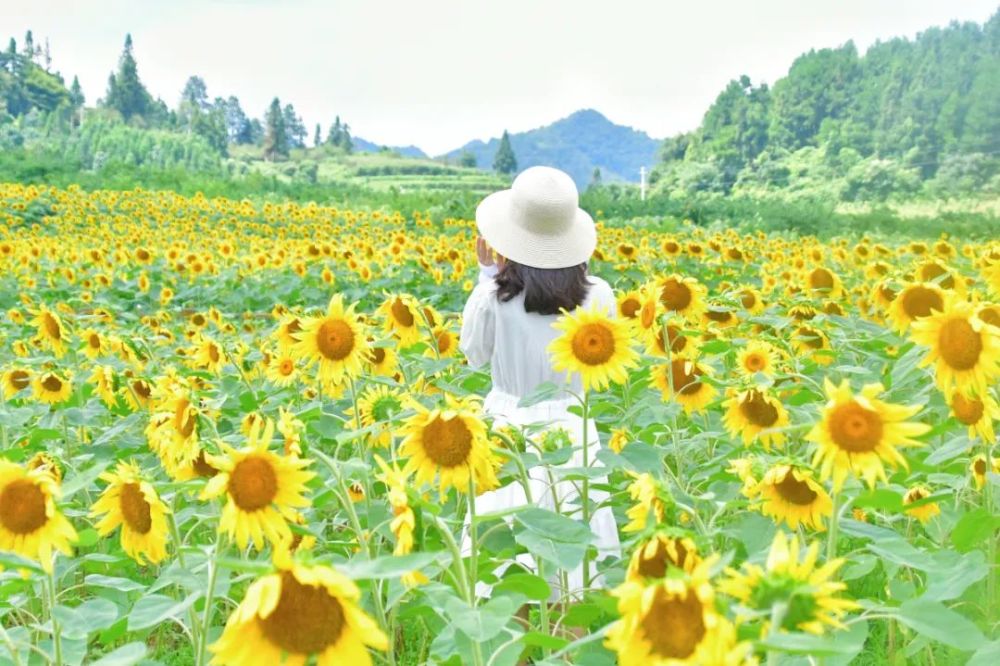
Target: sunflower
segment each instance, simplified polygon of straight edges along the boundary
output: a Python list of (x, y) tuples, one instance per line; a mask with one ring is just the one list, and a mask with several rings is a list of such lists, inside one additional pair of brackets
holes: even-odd
[(715, 666), (733, 666), (743, 663), (750, 648), (750, 643), (736, 643), (734, 627), (715, 609), (715, 592), (708, 578), (708, 561), (704, 561), (683, 578), (665, 577), (650, 583), (627, 581), (613, 591), (621, 618), (608, 631), (605, 645), (616, 653), (620, 666), (680, 666), (686, 664), (711, 664)]
[(813, 480), (810, 470), (787, 464), (780, 464), (769, 469), (755, 488), (762, 501), (760, 509), (763, 514), (772, 518), (779, 523), (783, 521), (793, 530), (800, 524), (822, 531), (824, 528), (823, 519), (832, 516), (833, 507), (831, 498), (822, 485)]
[(151, 419), (145, 430), (147, 441), (150, 447), (160, 458), (167, 472), (173, 476), (176, 469), (188, 467), (195, 459), (200, 451), (199, 440), (198, 417), (202, 411), (193, 403), (195, 399), (187, 387), (171, 383), (162, 377), (157, 388), (159, 397), (152, 409)]
[(105, 343), (103, 337), (98, 331), (92, 329), (88, 329), (79, 333), (80, 337), (84, 342), (83, 351), (86, 356), (91, 359), (95, 359), (104, 352)]
[(70, 544), (77, 540), (77, 533), (71, 524), (55, 506), (60, 493), (59, 486), (54, 476), (45, 466), (27, 470), (16, 464), (0, 459), (0, 551), (10, 551), (39, 562), (45, 571), (52, 572), (52, 552), (54, 548), (69, 556), (73, 555)]
[(295, 416), (295, 414), (283, 407), (279, 407), (279, 419), (276, 426), (278, 431), (284, 439), (283, 446), (283, 451), (286, 456), (295, 455), (301, 457), (302, 453), (301, 446), (301, 436), (305, 429), (305, 424)]
[(953, 416), (961, 423), (967, 426), (969, 439), (975, 439), (977, 435), (985, 442), (993, 442), (995, 438), (993, 420), (1000, 420), (1000, 406), (987, 392), (979, 396), (971, 395), (967, 396), (961, 391), (955, 391), (951, 397), (949, 404)]
[(610, 318), (594, 304), (589, 310), (579, 308), (572, 313), (566, 312), (553, 324), (553, 328), (564, 332), (549, 344), (548, 350), (552, 357), (554, 369), (580, 374), (584, 390), (602, 390), (611, 382), (625, 383), (628, 369), (636, 364), (638, 353), (633, 349), (627, 323)]
[(424, 322), (420, 310), (420, 305), (416, 298), (408, 294), (387, 295), (386, 299), (376, 311), (383, 317), (385, 331), (394, 335), (399, 341), (400, 348), (406, 348), (419, 341), (421, 337), (421, 326)]
[(736, 295), (736, 298), (743, 309), (749, 314), (760, 314), (765, 308), (765, 304), (760, 294), (758, 289), (751, 287), (742, 287)]
[(296, 334), (297, 342), (293, 348), (294, 355), (306, 362), (306, 368), (319, 362), (319, 378), (322, 384), (340, 384), (345, 378), (361, 375), (363, 362), (367, 355), (369, 346), (360, 318), (354, 311), (354, 304), (345, 310), (342, 294), (337, 294), (332, 297), (325, 315), (308, 319), (303, 322), (301, 331)]
[(639, 532), (646, 529), (651, 514), (656, 525), (663, 521), (666, 505), (660, 485), (652, 475), (648, 473), (637, 474), (633, 472), (628, 472), (634, 479), (630, 484), (628, 488), (629, 495), (636, 504), (626, 511), (626, 516), (631, 521), (622, 528), (623, 532)]
[(1000, 474), (1000, 459), (991, 457), (989, 466), (985, 454), (979, 454), (972, 459), (969, 467), (975, 486), (977, 490), (982, 490), (987, 481), (987, 472), (989, 468), (993, 474)]
[(752, 377), (758, 373), (771, 377), (775, 376), (778, 357), (778, 351), (770, 343), (760, 340), (751, 340), (738, 351), (736, 360), (737, 370), (746, 377)]
[(668, 401), (672, 398), (682, 405), (686, 413), (690, 413), (704, 410), (717, 393), (716, 389), (702, 378), (709, 376), (711, 372), (710, 368), (695, 361), (682, 358), (675, 358), (670, 363), (654, 367), (652, 371), (654, 384), (660, 389), (663, 399)]
[(627, 428), (617, 428), (612, 431), (608, 441), (608, 448), (616, 453), (620, 453), (633, 437)]
[(659, 300), (666, 311), (694, 320), (700, 316), (706, 307), (705, 299), (707, 292), (705, 286), (692, 277), (684, 277), (677, 274), (673, 274), (656, 280), (659, 296)]
[(273, 560), (275, 571), (251, 583), (244, 598), (230, 616), (220, 637), (209, 649), (215, 655), (210, 663), (221, 666), (249, 666), (259, 664), (305, 664), (313, 658), (318, 666), (352, 665), (369, 666), (372, 662), (368, 647), (384, 651), (389, 648), (388, 638), (359, 606), (360, 592), (354, 582), (330, 566), (302, 564), (294, 560), (286, 544), (275, 549)]
[(930, 347), (930, 351), (921, 363), (921, 367), (934, 364), (936, 384), (948, 396), (957, 388), (967, 393), (972, 392), (982, 395), (1000, 376), (1000, 329), (984, 324), (976, 315), (974, 306), (967, 302), (956, 302), (943, 311), (928, 316), (913, 324), (911, 337), (917, 343)]
[(722, 404), (726, 411), (722, 421), (732, 437), (739, 435), (746, 447), (758, 439), (767, 450), (772, 444), (781, 447), (785, 441), (785, 434), (779, 430), (789, 425), (788, 413), (780, 401), (763, 390), (754, 388), (734, 394)]
[(368, 352), (367, 363), (370, 372), (374, 375), (386, 377), (392, 377), (396, 374), (398, 367), (398, 357), (394, 349), (391, 347), (381, 345), (377, 346), (373, 345)]
[(453, 330), (444, 325), (439, 325), (432, 329), (433, 336), (424, 355), (431, 358), (447, 358), (454, 357), (458, 351), (458, 339)]
[(61, 483), (63, 478), (63, 468), (54, 456), (44, 451), (35, 454), (26, 464), (28, 470), (40, 469), (50, 474), (57, 483)]
[(280, 349), (286, 351), (291, 349), (297, 342), (296, 336), (301, 332), (302, 326), (302, 321), (299, 317), (291, 315), (286, 315), (281, 321), (274, 334)]
[[(904, 510), (906, 514), (915, 517), (922, 523), (928, 522), (933, 516), (940, 515), (940, 508), (936, 502), (929, 502), (913, 508), (909, 508)], [(917, 485), (907, 490), (903, 498), (903, 505), (905, 506), (916, 503), (931, 496), (931, 492), (925, 486)]]
[(294, 357), (284, 352), (272, 357), (266, 367), (265, 374), (268, 379), (277, 386), (282, 387), (286, 387), (294, 383), (297, 377), (298, 373)]
[(804, 283), (806, 288), (814, 295), (826, 298), (839, 298), (843, 291), (842, 283), (838, 275), (829, 269), (822, 266), (819, 266), (814, 268), (805, 275)]
[[(787, 607), (779, 628), (785, 631), (803, 631), (815, 634), (823, 634), (826, 627), (844, 628), (841, 618), (848, 612), (859, 608), (858, 603), (837, 595), (847, 588), (846, 583), (830, 580), (845, 560), (841, 559), (830, 560), (820, 567), (816, 566), (819, 550), (819, 542), (811, 543), (804, 555), (800, 558), (800, 545), (796, 535), (788, 536), (780, 529), (775, 535), (764, 569), (753, 563), (743, 563), (741, 572), (727, 567), (727, 578), (719, 583), (720, 591), (739, 600), (748, 609), (760, 612), (770, 611), (776, 603), (784, 603)], [(762, 634), (768, 629), (763, 626)]]
[(2, 377), (2, 383), (0, 383), (0, 389), (5, 400), (13, 398), (16, 394), (30, 386), (32, 382), (32, 374), (30, 370), (18, 367), (15, 367), (5, 372)]
[(205, 370), (212, 374), (217, 375), (220, 373), (227, 360), (225, 352), (219, 343), (207, 336), (201, 336), (196, 345), (193, 362), (195, 367)]
[(102, 365), (97, 365), (92, 373), (88, 378), (88, 382), (95, 386), (95, 391), (108, 408), (112, 408), (117, 405), (117, 395), (115, 392), (115, 374), (112, 366)]
[[(674, 319), (646, 331), (643, 337), (647, 340), (646, 353), (653, 356), (694, 358), (698, 353), (698, 338), (686, 334), (680, 319)], [(669, 344), (669, 352), (664, 341), (665, 336)]]
[(403, 400), (401, 392), (396, 389), (380, 384), (367, 387), (357, 398), (357, 415), (353, 407), (349, 408), (344, 414), (352, 423), (357, 419), (360, 423), (360, 428), (368, 428), (372, 430), (368, 440), (373, 446), (388, 447), (392, 440), (392, 435), (394, 428), (392, 421), (393, 417), (402, 411)]
[(63, 377), (52, 371), (49, 371), (35, 376), (32, 384), (33, 394), (36, 400), (49, 404), (57, 404), (66, 401), (72, 393), (71, 376)]
[(898, 451), (898, 447), (923, 445), (911, 438), (925, 434), (931, 428), (927, 424), (906, 421), (920, 411), (921, 407), (890, 404), (877, 398), (884, 390), (882, 384), (867, 384), (858, 396), (853, 395), (848, 381), (844, 380), (840, 386), (835, 386), (827, 379), (824, 386), (828, 401), (822, 411), (822, 417), (805, 438), (817, 444), (812, 464), (821, 465), (820, 478), (826, 480), (832, 476), (834, 492), (839, 491), (848, 473), (861, 477), (873, 488), (876, 479), (887, 480), (883, 462), (908, 468), (906, 461)]
[(168, 532), (167, 517), (170, 510), (159, 497), (151, 484), (143, 478), (136, 463), (118, 462), (115, 472), (106, 472), (99, 478), (110, 483), (90, 511), (91, 517), (103, 516), (95, 526), (100, 536), (107, 536), (121, 524), (121, 544), (124, 551), (140, 565), (144, 564), (144, 556), (154, 565), (166, 558), (166, 545)]
[(631, 557), (626, 575), (627, 579), (640, 582), (650, 579), (657, 579), (665, 577), (671, 567), (689, 572), (693, 571), (702, 560), (693, 541), (688, 536), (676, 536), (662, 531), (655, 534), (636, 548)]
[(827, 365), (833, 361), (833, 355), (828, 353), (816, 353), (823, 351), (828, 352), (831, 348), (828, 337), (823, 331), (811, 326), (799, 326), (794, 332), (792, 339), (793, 347), (801, 354), (808, 357), (816, 363), (822, 365)]
[(274, 545), (291, 538), (291, 532), (286, 521), (295, 519), (296, 508), (309, 506), (309, 500), (305, 498), (306, 484), (316, 473), (304, 470), (311, 462), (294, 456), (280, 456), (268, 450), (274, 431), (274, 421), (267, 420), (261, 436), (261, 420), (257, 420), (251, 432), (246, 447), (236, 450), (223, 444), (223, 456), (208, 456), (209, 461), (219, 472), (206, 485), (201, 495), (202, 500), (226, 494), (227, 500), (219, 524), (219, 531), (228, 533), (242, 549), (252, 540), (257, 551), (263, 549), (265, 536)]
[(461, 492), (469, 492), (470, 481), (474, 480), (477, 494), (498, 486), (485, 424), (480, 417), (479, 405), (472, 396), (460, 399), (446, 394), (444, 409), (436, 408), (429, 410), (419, 403), (412, 404), (416, 412), (403, 425), (404, 438), (400, 445), (399, 454), (409, 459), (404, 469), (407, 475), (415, 473), (417, 482), (433, 483), (435, 476), (439, 476), (439, 485), (442, 496), (449, 486)]
[(50, 349), (58, 357), (62, 357), (65, 352), (66, 331), (58, 314), (42, 305), (34, 314), (33, 324), (37, 331), (36, 340), (45, 348)]
[(638, 290), (631, 290), (620, 295), (616, 300), (618, 317), (624, 320), (636, 320), (643, 305)]
[(909, 327), (911, 323), (937, 312), (944, 312), (947, 302), (947, 295), (941, 288), (932, 283), (912, 283), (905, 286), (894, 298), (888, 309), (888, 315), (896, 332), (902, 333)]

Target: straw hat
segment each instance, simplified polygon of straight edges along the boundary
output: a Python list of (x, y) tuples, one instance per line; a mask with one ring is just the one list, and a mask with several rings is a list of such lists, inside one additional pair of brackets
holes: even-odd
[(499, 191), (488, 196), (477, 206), (476, 219), (480, 234), (492, 248), (504, 257), (526, 266), (549, 269), (570, 267), (588, 261), (596, 247), (596, 229), (591, 216), (578, 207), (578, 191), (571, 177), (561, 170), (544, 166), (535, 166), (525, 170), (516, 177), (510, 189)]

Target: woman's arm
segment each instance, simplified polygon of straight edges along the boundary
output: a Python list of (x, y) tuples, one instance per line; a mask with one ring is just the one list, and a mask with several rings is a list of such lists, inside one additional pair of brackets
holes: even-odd
[(470, 366), (474, 368), (480, 367), (491, 360), (493, 352), (495, 334), (494, 307), (496, 300), (494, 284), (491, 278), (481, 282), (473, 290), (468, 299), (463, 310), (462, 323), (459, 342), (459, 348), (465, 355)]

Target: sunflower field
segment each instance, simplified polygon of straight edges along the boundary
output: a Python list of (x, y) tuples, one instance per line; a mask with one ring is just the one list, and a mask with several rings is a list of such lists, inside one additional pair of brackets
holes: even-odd
[[(553, 355), (588, 387), (577, 408), (599, 424), (600, 453), (581, 467), (568, 467), (573, 445), (558, 429), (495, 427), (481, 409), (490, 373), (468, 367), (458, 347), (461, 309), (478, 276), (473, 221), (302, 204), (241, 201), (140, 190), (118, 192), (0, 184), (0, 664), (437, 664), (493, 666), (521, 664), (996, 664), (999, 659), (995, 423), (1000, 417), (1000, 243), (856, 237), (830, 240), (689, 226), (599, 225), (600, 246), (590, 268), (616, 288), (619, 316), (563, 317)], [(619, 524), (622, 555), (599, 560), (585, 516), (597, 508), (590, 499), (555, 511), (531, 506), (497, 515), (474, 515), (474, 493), (526, 480), (541, 465), (556, 479), (602, 490)], [(594, 561), (599, 578), (569, 590), (567, 572)], [(559, 386), (542, 385), (521, 404), (536, 404), (564, 393)], [(538, 568), (513, 564), (528, 553)]]

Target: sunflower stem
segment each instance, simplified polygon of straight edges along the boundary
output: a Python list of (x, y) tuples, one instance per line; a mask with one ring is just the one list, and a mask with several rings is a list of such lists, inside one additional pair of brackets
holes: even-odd
[(218, 569), (216, 560), (218, 544), (217, 542), (208, 561), (209, 570), (208, 585), (206, 593), (204, 613), (200, 630), (196, 658), (196, 663), (200, 666), (204, 666), (205, 662), (205, 653), (207, 645), (207, 636), (209, 631), (212, 614), (213, 599)]
[[(584, 525), (590, 530), (589, 481), (589, 457), (588, 453), (589, 417), (589, 392), (584, 389), (582, 400), (582, 409), (583, 431), (582, 436), (584, 477), (582, 481), (582, 512)], [(583, 589), (589, 589), (591, 583), (590, 570), (590, 550), (589, 545), (584, 553), (583, 564)]]
[(475, 500), (475, 475), (470, 473), (468, 495), (468, 506), (470, 521), (470, 547), (469, 570), (469, 578), (468, 583), (472, 589), (469, 596), (471, 605), (474, 609), (477, 604), (474, 587), (478, 578), (478, 528), (476, 523)]
[(839, 526), (840, 502), (840, 489), (834, 493), (832, 500), (832, 512), (828, 534), (826, 553), (826, 559), (828, 562), (836, 557)]
[[(997, 580), (997, 539), (995, 530), (991, 530), (988, 536), (987, 550), (988, 554), (987, 595), (986, 603), (987, 617), (995, 617)], [(993, 483), (989, 477), (992, 472), (992, 461), (990, 444), (984, 440), (985, 448), (985, 461), (986, 467), (985, 482), (983, 488), (983, 504), (989, 515), (993, 515), (994, 508), (993, 503)]]
[[(171, 510), (169, 514), (169, 526), (172, 538), (175, 544), (175, 552), (178, 562), (183, 570), (187, 570), (185, 559), (183, 553), (183, 542), (176, 521), (176, 503), (177, 493), (175, 493), (171, 503)], [(198, 620), (197, 613), (191, 605), (188, 610), (191, 627), (192, 649), (196, 650), (200, 644), (200, 623)], [(179, 582), (176, 587), (180, 593), (181, 589)]]
[[(783, 622), (788, 609), (788, 604), (784, 601), (778, 601), (772, 605), (770, 619), (769, 638), (777, 635)], [(778, 652), (773, 649), (769, 649), (767, 655), (767, 662), (768, 666), (776, 666), (778, 663)]]
[[(453, 566), (457, 573), (460, 585), (465, 596), (466, 602), (473, 609), (475, 605), (475, 598), (474, 583), (470, 583), (466, 569), (462, 561), (462, 555), (457, 543), (451, 531), (439, 516), (434, 516), (434, 520), (451, 554)], [(482, 665), (482, 656), (480, 643), (473, 641), (474, 649), (473, 653), (474, 663), (478, 666)]]
[(23, 666), (18, 652), (15, 645), (10, 638), (1, 620), (0, 623), (0, 637), (7, 648), (11, 657), (14, 666)]
[(47, 572), (46, 582), (49, 604), (49, 613), (52, 626), (52, 632), (54, 652), (54, 662), (55, 666), (62, 666), (63, 662), (61, 639), (61, 627), (56, 618), (54, 611), (56, 604), (56, 586), (54, 569), (54, 565), (51, 565), (51, 570)]

